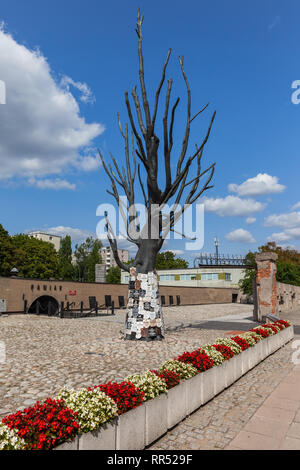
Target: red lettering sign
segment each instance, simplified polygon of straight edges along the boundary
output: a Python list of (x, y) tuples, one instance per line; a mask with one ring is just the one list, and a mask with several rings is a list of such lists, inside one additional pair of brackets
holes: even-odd
[(72, 296), (76, 295), (77, 291), (76, 293), (76, 290), (70, 290), (69, 293), (70, 296)]

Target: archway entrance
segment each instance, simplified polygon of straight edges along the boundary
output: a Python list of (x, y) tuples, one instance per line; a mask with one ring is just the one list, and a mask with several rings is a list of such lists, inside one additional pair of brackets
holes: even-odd
[(58, 314), (59, 310), (59, 305), (56, 299), (52, 297), (48, 296), (41, 296), (34, 301), (30, 307), (28, 311), (28, 313), (39, 314), (53, 316)]

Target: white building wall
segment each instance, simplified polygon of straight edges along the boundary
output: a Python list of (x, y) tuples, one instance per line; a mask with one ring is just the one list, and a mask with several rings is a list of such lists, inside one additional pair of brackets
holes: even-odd
[(43, 232), (35, 231), (36, 232), (32, 232), (28, 233), (28, 237), (29, 236), (32, 238), (36, 238), (36, 239), (48, 242), (54, 245), (56, 251), (58, 252), (60, 248), (61, 242), (61, 237), (56, 235), (48, 234)]
[[(214, 267), (207, 266), (199, 268), (163, 270), (158, 270), (157, 273), (159, 277), (159, 284), (162, 286), (177, 286), (200, 287), (219, 287), (238, 288), (239, 280), (244, 277), (244, 267), (234, 267), (230, 266)], [(129, 274), (123, 270), (121, 273), (121, 283), (127, 284), (129, 279)]]

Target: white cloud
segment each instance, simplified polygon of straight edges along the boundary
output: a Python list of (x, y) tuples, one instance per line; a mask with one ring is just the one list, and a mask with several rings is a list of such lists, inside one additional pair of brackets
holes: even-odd
[(270, 31), (277, 26), (280, 22), (280, 16), (277, 15), (271, 24), (268, 25), (268, 30)]
[(246, 220), (246, 224), (249, 225), (254, 224), (252, 223), (256, 222), (256, 218), (254, 217), (248, 217)]
[(66, 86), (66, 81), (80, 89), (83, 101), (87, 101), (92, 97), (88, 86), (65, 77), (65, 85), (58, 84), (53, 77), (53, 73), (45, 57), (38, 51), (33, 51), (22, 45), (17, 43), (11, 35), (5, 32), (2, 27), (0, 34), (1, 78), (6, 83), (6, 105), (1, 106), (0, 149), (0, 181), (14, 177), (42, 177), (61, 173), (70, 166), (76, 166), (83, 170), (96, 169), (96, 164), (90, 155), (85, 161), (84, 154), (80, 155), (84, 148), (91, 146), (93, 139), (104, 132), (104, 126), (98, 123), (88, 124), (81, 115), (78, 103)]
[(95, 102), (95, 98), (91, 90), (86, 83), (76, 82), (71, 78), (67, 76), (64, 76), (61, 81), (60, 83), (61, 87), (63, 87), (68, 91), (70, 91), (70, 85), (71, 85), (75, 88), (80, 91), (82, 95), (81, 94), (80, 100), (85, 103), (93, 103)]
[(184, 250), (174, 249), (168, 249), (161, 251), (164, 252), (171, 252), (176, 256), (184, 255), (185, 253), (185, 251)]
[(232, 242), (247, 243), (253, 243), (256, 241), (249, 231), (248, 231), (244, 229), (240, 228), (241, 229), (237, 229), (231, 232), (224, 236), (228, 239), (228, 240)]
[(202, 200), (205, 206), (205, 210), (209, 212), (214, 212), (221, 216), (246, 216), (256, 212), (262, 211), (266, 205), (252, 199), (242, 199), (236, 196), (230, 195), (224, 198), (216, 198), (216, 199), (204, 197)]
[(231, 192), (236, 192), (240, 196), (256, 196), (268, 194), (279, 193), (285, 190), (285, 186), (278, 183), (278, 178), (274, 176), (269, 175), (265, 173), (263, 174), (259, 173), (258, 175), (245, 181), (241, 185), (233, 184), (229, 184), (227, 189)]
[(74, 183), (71, 183), (64, 179), (63, 180), (58, 178), (51, 180), (50, 179), (38, 180), (34, 178), (30, 178), (28, 183), (32, 186), (35, 186), (40, 189), (62, 190), (75, 190), (76, 186)]
[(291, 240), (300, 240), (300, 227), (297, 227), (293, 228), (287, 229), (282, 232), (274, 233), (270, 236), (268, 237), (268, 241), (283, 242)]
[(300, 226), (300, 212), (289, 212), (291, 213), (287, 213), (279, 214), (280, 215), (273, 214), (265, 218), (264, 225), (267, 226), (276, 226), (289, 229), (289, 228), (298, 227)]
[(292, 210), (300, 209), (300, 201), (298, 202), (294, 205), (292, 206)]
[(75, 228), (63, 226), (55, 226), (57, 227), (43, 228), (43, 231), (46, 231), (54, 235), (58, 235), (62, 237), (64, 237), (67, 235), (71, 236), (72, 242), (77, 242), (75, 243), (81, 242), (86, 240), (86, 238), (91, 237), (96, 238), (96, 234), (94, 232), (84, 229)]

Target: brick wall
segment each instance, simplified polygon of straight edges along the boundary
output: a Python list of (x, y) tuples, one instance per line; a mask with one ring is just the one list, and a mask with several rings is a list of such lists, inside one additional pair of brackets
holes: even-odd
[[(42, 296), (49, 296), (55, 298), (60, 303), (74, 302), (73, 308), (79, 308), (82, 301), (84, 308), (89, 308), (89, 296), (95, 297), (99, 305), (105, 305), (105, 295), (110, 295), (116, 307), (119, 305), (118, 296), (124, 296), (126, 305), (128, 289), (127, 285), (116, 285), (104, 283), (85, 283), (61, 281), (46, 281), (29, 279), (7, 278), (0, 277), (0, 299), (5, 299), (8, 312), (20, 312), (24, 310), (24, 302), (27, 301), (27, 308), (38, 298)], [(215, 303), (232, 303), (232, 294), (238, 294), (238, 289), (232, 288), (206, 288), (190, 287), (160, 286), (160, 293), (165, 296), (166, 305), (169, 305), (169, 296), (173, 296), (173, 302), (175, 306), (177, 302), (176, 296), (180, 296), (180, 305), (210, 304)]]
[(278, 312), (284, 312), (296, 310), (300, 310), (300, 287), (288, 284), (277, 282), (277, 290)]

